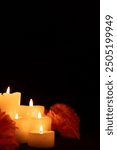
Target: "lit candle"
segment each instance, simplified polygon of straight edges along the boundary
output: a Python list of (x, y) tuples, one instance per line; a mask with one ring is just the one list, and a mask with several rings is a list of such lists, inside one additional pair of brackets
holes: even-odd
[(5, 113), (9, 114), (12, 119), (14, 118), (18, 108), (20, 106), (21, 94), (22, 93), (18, 92), (10, 93), (10, 87), (8, 87), (6, 91), (6, 93), (0, 94), (0, 108), (1, 110), (7, 112)]
[(33, 105), (33, 101), (34, 100), (30, 99), (29, 104), (29, 106), (24, 105), (20, 105), (18, 112), (19, 115), (23, 117), (35, 118), (36, 117), (37, 119), (38, 115), (38, 111), (39, 112), (43, 115), (41, 116), (44, 116), (45, 107), (41, 105)]
[(40, 129), (38, 130), (33, 130), (29, 132), (29, 134), (27, 142), (29, 146), (39, 148), (47, 148), (54, 147), (55, 141), (55, 132), (53, 131), (43, 131), (43, 127), (44, 126), (40, 125)]
[(27, 142), (28, 132), (29, 132), (30, 120), (25, 118), (19, 118), (18, 114), (17, 113), (14, 120), (16, 123), (16, 128), (17, 126), (16, 133), (16, 137), (18, 142), (21, 143), (26, 143)]
[(51, 129), (52, 119), (50, 117), (46, 116), (41, 116), (41, 114), (42, 113), (38, 112), (38, 118), (31, 118), (31, 121), (30, 130), (39, 130), (39, 126), (42, 125), (43, 125), (43, 131), (50, 131)]

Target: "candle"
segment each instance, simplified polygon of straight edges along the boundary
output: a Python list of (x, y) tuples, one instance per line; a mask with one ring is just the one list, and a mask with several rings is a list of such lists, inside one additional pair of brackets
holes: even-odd
[(39, 130), (40, 125), (43, 125), (43, 131), (50, 131), (51, 129), (52, 119), (50, 117), (46, 116), (43, 116), (42, 118), (40, 111), (38, 114), (38, 118), (31, 118), (30, 130)]
[(18, 142), (21, 143), (26, 143), (27, 141), (28, 134), (30, 125), (30, 120), (25, 118), (21, 118), (20, 116), (20, 119), (18, 114), (17, 113), (14, 120), (16, 123), (16, 128), (17, 126), (16, 133), (16, 137)]
[(20, 105), (18, 112), (19, 115), (23, 117), (35, 118), (36, 117), (37, 119), (38, 115), (38, 111), (39, 112), (43, 115), (41, 116), (44, 116), (45, 107), (41, 105), (33, 105), (33, 101), (34, 100), (30, 99), (29, 104), (29, 106), (24, 105)]
[(5, 111), (8, 115), (9, 114), (12, 119), (14, 118), (18, 108), (20, 105), (20, 103), (21, 93), (19, 92), (10, 93), (10, 87), (8, 87), (6, 93), (0, 94), (0, 107), (1, 111)]
[(29, 134), (27, 142), (29, 146), (39, 148), (47, 148), (54, 147), (55, 141), (55, 132), (53, 131), (43, 131), (43, 127), (41, 124), (40, 129), (41, 130), (33, 130), (29, 132)]

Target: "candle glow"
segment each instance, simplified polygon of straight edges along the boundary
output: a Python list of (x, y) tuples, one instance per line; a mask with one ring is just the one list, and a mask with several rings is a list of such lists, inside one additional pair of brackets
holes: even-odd
[(10, 87), (8, 87), (6, 91), (7, 94), (11, 93), (10, 92)]
[(32, 107), (33, 105), (33, 100), (31, 99), (30, 98), (29, 105), (30, 106)]
[[(28, 140), (28, 145), (32, 147), (43, 148), (47, 148), (54, 147), (55, 143), (55, 132), (53, 131), (46, 131), (42, 132), (44, 131), (40, 132), (39, 130), (33, 130), (29, 132), (28, 138), (27, 142)], [(43, 130), (43, 126), (40, 126), (40, 130)]]
[(21, 93), (20, 92), (10, 93), (10, 87), (8, 86), (5, 93), (1, 94), (0, 92), (0, 109), (10, 115), (11, 118), (15, 121), (16, 125), (16, 129), (15, 134), (17, 141), (21, 144), (26, 143), (30, 146), (41, 148), (47, 148), (52, 147), (54, 146), (55, 138), (55, 132), (51, 130), (51, 127), (52, 121), (50, 117), (46, 116), (45, 111), (45, 107), (41, 105), (33, 105), (33, 101), (31, 98), (28, 106), (24, 105), (20, 105), (21, 95)]
[(1, 111), (5, 112), (10, 115), (11, 118), (14, 119), (17, 112), (17, 110), (20, 105), (20, 103), (21, 93), (19, 92), (10, 93), (10, 88), (8, 85), (8, 87), (4, 93), (0, 94), (0, 107)]
[(42, 113), (38, 112), (38, 118), (41, 118), (41, 114)]
[(15, 119), (19, 119), (19, 115), (17, 113), (15, 116)]
[(44, 126), (40, 125), (39, 132), (41, 134), (43, 134), (43, 127)]
[(20, 143), (26, 143), (27, 141), (28, 131), (29, 133), (30, 120), (22, 117), (18, 115), (20, 114), (16, 113), (14, 121), (15, 121), (16, 125), (16, 127), (17, 127), (15, 132), (17, 141)]

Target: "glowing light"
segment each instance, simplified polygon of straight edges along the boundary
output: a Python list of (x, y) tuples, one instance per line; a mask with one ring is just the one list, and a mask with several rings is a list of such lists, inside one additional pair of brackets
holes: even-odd
[(11, 93), (10, 92), (10, 87), (8, 87), (6, 91), (7, 94)]
[(38, 118), (41, 118), (41, 114), (42, 113), (38, 112)]
[(43, 134), (43, 126), (41, 124), (39, 130), (40, 134)]
[(33, 107), (31, 106), (33, 106), (33, 101), (34, 100), (30, 99), (29, 106)]
[(19, 115), (17, 113), (15, 116), (15, 119), (18, 119), (19, 117)]

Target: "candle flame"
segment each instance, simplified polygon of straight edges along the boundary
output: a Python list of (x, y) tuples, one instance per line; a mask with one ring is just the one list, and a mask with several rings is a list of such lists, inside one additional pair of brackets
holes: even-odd
[(38, 118), (41, 118), (41, 114), (42, 113), (38, 112)]
[(40, 127), (39, 131), (42, 135), (43, 131), (43, 126), (41, 124)]
[(10, 92), (10, 87), (8, 87), (6, 91), (7, 94), (11, 93)]
[(18, 119), (19, 117), (19, 115), (17, 113), (15, 116), (15, 119)]
[(33, 106), (33, 101), (34, 100), (30, 99), (29, 106)]

